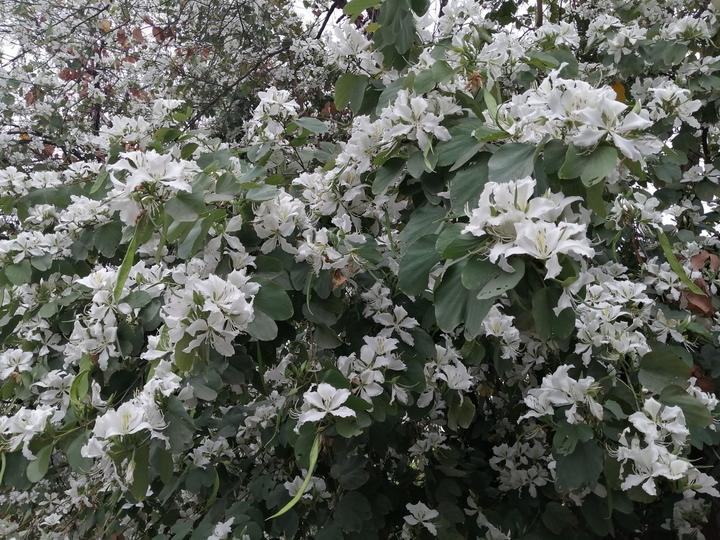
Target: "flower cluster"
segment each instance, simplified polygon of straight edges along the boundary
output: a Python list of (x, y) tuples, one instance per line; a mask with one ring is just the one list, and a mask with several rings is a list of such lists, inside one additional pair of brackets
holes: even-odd
[(228, 273), (227, 280), (212, 274), (203, 279), (197, 276), (190, 276), (180, 290), (172, 291), (164, 309), (164, 319), (167, 326), (169, 340), (172, 347), (179, 347), (183, 353), (189, 353), (204, 345), (211, 347), (224, 356), (234, 355), (233, 341), (241, 332), (245, 331), (254, 318), (253, 299), (261, 287), (251, 281), (245, 270)]
[(614, 145), (630, 160), (638, 160), (657, 153), (663, 145), (656, 137), (643, 133), (653, 124), (647, 110), (629, 111), (627, 105), (617, 100), (617, 95), (611, 87), (595, 88), (583, 81), (561, 78), (558, 73), (552, 73), (536, 88), (516, 96), (509, 102), (500, 106), (493, 117), (491, 112), (486, 113), (488, 119), (519, 141), (537, 143), (547, 138), (561, 139), (581, 148), (595, 147), (599, 142), (606, 141)]
[(593, 257), (595, 253), (586, 236), (586, 225), (567, 221), (556, 222), (578, 198), (549, 193), (536, 197), (532, 196), (537, 182), (530, 177), (502, 184), (491, 182), (486, 184), (480, 196), (477, 208), (468, 213), (470, 220), (464, 231), (476, 236), (491, 236), (495, 242), (490, 248), (489, 257), (491, 262), (501, 261), (501, 266), (511, 255), (526, 255), (544, 262), (547, 270), (546, 279), (556, 277), (561, 271), (559, 255), (564, 254), (576, 259), (584, 257)]

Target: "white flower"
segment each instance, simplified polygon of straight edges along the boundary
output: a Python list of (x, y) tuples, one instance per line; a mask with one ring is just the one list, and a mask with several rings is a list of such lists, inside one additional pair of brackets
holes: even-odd
[(34, 459), (28, 445), (34, 436), (44, 431), (49, 419), (56, 413), (57, 409), (47, 406), (41, 406), (36, 409), (32, 409), (21, 407), (12, 417), (6, 417), (0, 416), (0, 433), (9, 437), (9, 447), (11, 451), (16, 450), (22, 443), (23, 447), (23, 455), (30, 460)]
[(717, 480), (693, 467), (688, 472), (685, 479), (687, 483), (685, 487), (685, 493), (699, 493), (709, 495), (715, 497), (720, 497), (720, 493), (715, 486), (717, 485)]
[(585, 126), (572, 140), (573, 144), (582, 147), (595, 146), (603, 136), (609, 135), (617, 148), (628, 158), (635, 161), (640, 160), (643, 156), (656, 153), (662, 148), (662, 144), (657, 139), (644, 137), (632, 139), (628, 138), (627, 135), (644, 130), (653, 125), (652, 121), (634, 112), (630, 112), (620, 120), (619, 113), (625, 110), (627, 106), (616, 101), (607, 103), (604, 111), (597, 108), (587, 108), (578, 113)]
[(582, 257), (592, 258), (595, 253), (586, 236), (586, 225), (562, 222), (558, 224), (526, 220), (515, 224), (516, 238), (512, 244), (497, 244), (491, 249), (489, 257), (492, 262), (496, 262), (501, 256), (507, 258), (516, 254), (525, 254), (537, 259), (546, 261), (547, 272), (545, 278), (548, 279), (556, 277), (562, 270), (558, 260), (558, 254), (566, 254), (578, 259)]
[(473, 377), (468, 372), (466, 367), (459, 361), (453, 364), (440, 367), (440, 373), (438, 374), (438, 378), (445, 380), (449, 389), (460, 391), (467, 392), (472, 388), (473, 382)]
[(407, 503), (406, 508), (411, 514), (404, 516), (404, 519), (407, 524), (411, 526), (421, 525), (427, 529), (432, 535), (437, 536), (437, 527), (431, 522), (439, 516), (439, 512), (437, 510), (431, 509), (421, 502), (415, 504)]
[(0, 353), (0, 380), (4, 380), (14, 373), (18, 373), (30, 371), (32, 369), (33, 361), (33, 354), (30, 352), (26, 352), (20, 349), (9, 349)]
[(181, 341), (187, 334), (193, 338), (182, 351), (189, 353), (208, 340), (215, 350), (226, 357), (234, 355), (233, 341), (241, 332), (245, 331), (254, 318), (253, 297), (259, 290), (259, 285), (250, 281), (245, 269), (231, 272), (225, 280), (213, 274), (204, 279), (191, 276), (187, 281), (184, 288), (174, 293), (163, 308), (164, 319), (169, 331), (170, 339), (173, 345)]
[(639, 438), (633, 437), (630, 446), (622, 445), (617, 449), (617, 459), (621, 462), (632, 461), (633, 467), (633, 472), (625, 477), (621, 485), (622, 490), (628, 490), (635, 486), (641, 485), (643, 490), (651, 496), (657, 496), (655, 478), (662, 477), (672, 480), (677, 480), (683, 477), (691, 467), (690, 463), (669, 452), (665, 447), (654, 443), (641, 448)]
[(591, 396), (598, 390), (593, 377), (587, 377), (577, 380), (568, 375), (569, 370), (574, 367), (570, 365), (563, 365), (558, 367), (554, 373), (544, 376), (540, 388), (530, 389), (525, 398), (525, 404), (532, 410), (520, 417), (519, 421), (527, 418), (553, 415), (555, 407), (571, 405), (570, 409), (565, 411), (566, 421), (572, 425), (586, 420), (577, 410), (579, 405), (584, 405), (596, 419), (603, 420), (603, 407)]
[(208, 540), (225, 540), (232, 532), (232, 526), (236, 517), (230, 517), (229, 519), (223, 522), (218, 522), (215, 526), (212, 533), (208, 538)]
[(288, 253), (296, 253), (295, 248), (285, 239), (292, 234), (297, 227), (302, 227), (307, 223), (307, 219), (302, 201), (296, 199), (287, 193), (283, 191), (274, 198), (261, 203), (256, 210), (253, 225), (258, 237), (265, 240), (261, 247), (262, 253), (268, 253), (275, 249), (278, 244)]
[(408, 316), (407, 310), (400, 306), (395, 306), (392, 313), (378, 313), (373, 316), (374, 321), (386, 327), (379, 334), (383, 336), (389, 336), (395, 333), (408, 345), (414, 345), (414, 340), (412, 336), (407, 330), (411, 330), (418, 326), (418, 322), (413, 318)]
[(707, 409), (710, 413), (714, 412), (720, 402), (714, 393), (706, 392), (696, 385), (697, 380), (695, 377), (691, 377), (688, 381), (689, 385), (686, 390), (688, 394), (689, 394), (701, 402)]
[(333, 416), (342, 417), (352, 417), (356, 416), (355, 411), (343, 405), (351, 395), (350, 391), (346, 389), (337, 389), (326, 383), (320, 383), (317, 387), (317, 391), (308, 391), (303, 394), (303, 411), (299, 418), (296, 429), (306, 422), (318, 422), (323, 419), (329, 414)]
[(97, 419), (93, 430), (94, 436), (101, 439), (105, 439), (114, 436), (123, 436), (135, 433), (144, 429), (152, 429), (150, 425), (146, 420), (144, 410), (135, 403), (129, 401), (122, 404), (117, 410), (111, 409)]
[(404, 136), (411, 140), (417, 140), (419, 147), (426, 152), (431, 146), (430, 136), (434, 136), (438, 139), (444, 141), (450, 139), (450, 134), (446, 128), (440, 125), (443, 118), (428, 111), (429, 104), (427, 100), (419, 96), (411, 97), (407, 90), (400, 90), (395, 101), (390, 117), (395, 125), (389, 130), (387, 137), (392, 139), (397, 137)]
[(678, 406), (665, 406), (653, 398), (649, 398), (644, 401), (643, 410), (629, 415), (628, 420), (638, 431), (644, 435), (645, 441), (649, 444), (664, 440), (668, 434), (672, 437), (672, 441), (678, 448), (683, 446), (689, 434), (683, 411)]

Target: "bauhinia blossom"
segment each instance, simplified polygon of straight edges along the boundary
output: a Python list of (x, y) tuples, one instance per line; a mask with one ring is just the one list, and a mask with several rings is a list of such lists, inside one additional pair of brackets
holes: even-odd
[(589, 376), (579, 379), (575, 379), (569, 376), (568, 372), (573, 369), (573, 365), (562, 365), (557, 368), (553, 374), (547, 375), (543, 378), (540, 388), (534, 388), (529, 390), (525, 398), (525, 404), (530, 408), (529, 412), (519, 418), (521, 420), (527, 418), (549, 416), (553, 415), (556, 407), (571, 406), (565, 412), (565, 417), (568, 423), (573, 424), (584, 422), (586, 418), (578, 408), (583, 407), (597, 420), (603, 420), (603, 407), (594, 398), (598, 391), (594, 378)]
[(306, 422), (318, 422), (324, 419), (328, 415), (344, 418), (357, 416), (354, 410), (348, 407), (343, 405), (351, 395), (350, 391), (346, 389), (337, 389), (331, 385), (326, 383), (320, 383), (315, 391), (309, 391), (304, 393), (303, 398), (303, 411), (299, 417), (296, 429)]

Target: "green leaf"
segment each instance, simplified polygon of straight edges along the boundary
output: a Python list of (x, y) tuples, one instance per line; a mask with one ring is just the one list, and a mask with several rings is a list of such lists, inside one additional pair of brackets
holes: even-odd
[(556, 316), (554, 310), (557, 305), (561, 292), (557, 288), (544, 287), (539, 289), (533, 294), (532, 305), (532, 312), (535, 323), (535, 328), (539, 337), (544, 340), (548, 340), (554, 337), (564, 339), (571, 335), (575, 326), (575, 314), (571, 308), (567, 308), (563, 310)]
[(577, 530), (577, 519), (570, 508), (557, 502), (551, 501), (545, 507), (542, 517), (543, 523), (548, 530), (555, 535), (559, 535), (564, 531), (572, 532)]
[(197, 220), (200, 214), (206, 211), (206, 207), (203, 201), (202, 195), (198, 193), (189, 193), (180, 191), (171, 199), (165, 204), (164, 208), (166, 213), (179, 222), (193, 222)]
[(319, 455), (321, 435), (317, 433), (314, 440), (310, 453), (307, 473), (302, 483), (295, 496), (284, 506), (277, 512), (265, 520), (273, 519), (283, 515), (295, 506), (300, 500), (305, 493), (305, 491), (311, 479), (316, 466)]
[(358, 16), (364, 11), (369, 8), (376, 7), (381, 4), (382, 0), (351, 0), (344, 6), (343, 10), (346, 14), (353, 18)]
[(277, 337), (278, 329), (274, 320), (267, 314), (260, 310), (256, 310), (254, 319), (248, 326), (247, 333), (259, 341), (272, 341)]
[(483, 97), (486, 107), (491, 118), (495, 119), (497, 114), (498, 104), (491, 92), (484, 88), (483, 93)]
[(36, 459), (30, 462), (27, 467), (26, 472), (27, 477), (30, 482), (35, 483), (41, 480), (45, 475), (47, 473), (53, 448), (53, 444), (49, 444), (35, 453)]
[(192, 339), (187, 333), (176, 345), (173, 355), (174, 364), (182, 371), (187, 371), (191, 370), (195, 359), (198, 358), (198, 354), (196, 350), (192, 350), (188, 352), (184, 352)]
[(549, 54), (545, 52), (541, 51), (530, 51), (527, 53), (528, 63), (531, 65), (545, 70), (558, 67), (560, 63), (556, 58)]
[(430, 5), (430, 0), (410, 0), (412, 9), (416, 15), (420, 17), (424, 15), (427, 11)]
[(469, 398), (465, 397), (462, 401), (457, 397), (451, 401), (451, 404), (448, 413), (448, 426), (455, 431), (459, 427), (466, 429), (470, 426), (475, 416), (476, 410), (475, 406)]
[(383, 2), (378, 19), (380, 27), (374, 34), (376, 46), (383, 49), (392, 45), (397, 53), (404, 55), (410, 48), (415, 40), (415, 20), (410, 8), (408, 0), (395, 0)]
[(32, 273), (32, 269), (30, 261), (28, 259), (24, 259), (18, 263), (8, 265), (4, 267), (4, 273), (8, 280), (14, 285), (22, 285), (31, 281)]
[(505, 182), (520, 179), (531, 175), (534, 168), (534, 159), (536, 150), (535, 146), (522, 143), (507, 143), (500, 147), (490, 158), (488, 163), (489, 173), (489, 180), (495, 182)]
[(122, 237), (122, 224), (116, 221), (112, 221), (97, 228), (94, 233), (93, 242), (96, 250), (105, 257), (109, 258), (114, 256), (121, 241)]
[(276, 321), (283, 321), (291, 318), (294, 312), (292, 302), (287, 292), (279, 288), (275, 285), (268, 283), (262, 285), (254, 300), (254, 307), (268, 315)]
[(422, 71), (416, 75), (413, 87), (416, 93), (423, 94), (430, 91), (437, 85), (450, 79), (454, 75), (454, 70), (445, 61), (439, 60), (434, 63), (431, 68)]
[(468, 293), (462, 284), (461, 277), (463, 272), (461, 264), (455, 264), (446, 271), (439, 286), (437, 286), (434, 296), (435, 315), (438, 327), (445, 332), (450, 332), (463, 322), (466, 310), (466, 297)]
[(428, 234), (437, 232), (440, 222), (446, 215), (446, 210), (440, 206), (433, 206), (428, 204), (415, 210), (400, 235), (401, 240), (407, 244), (411, 244), (419, 238)]
[(192, 447), (195, 425), (192, 419), (188, 414), (182, 402), (175, 397), (171, 396), (168, 400), (164, 413), (167, 426), (163, 433), (169, 438), (170, 444), (174, 452), (182, 452)]
[(469, 290), (478, 290), (495, 276), (505, 272), (487, 259), (477, 256), (468, 260), (462, 274), (462, 282), (464, 287)]
[(315, 118), (309, 117), (302, 117), (294, 120), (293, 123), (302, 128), (307, 130), (314, 134), (323, 134), (329, 130), (329, 126), (324, 122)]
[(196, 162), (199, 167), (205, 172), (210, 172), (226, 168), (233, 169), (232, 164), (230, 160), (233, 155), (229, 149), (222, 149), (200, 155)]
[(660, 246), (669, 264), (682, 283), (686, 285), (691, 292), (702, 296), (706, 296), (705, 292), (689, 278), (681, 264), (673, 252), (672, 247), (668, 238), (662, 230), (658, 230), (657, 233)]
[(137, 224), (132, 238), (129, 244), (121, 265), (118, 270), (117, 281), (113, 293), (113, 297), (117, 302), (120, 298), (126, 281), (129, 275), (130, 270), (133, 265), (136, 250), (137, 250), (139, 238), (146, 218), (142, 218), (142, 220)]
[(618, 157), (618, 153), (615, 147), (607, 145), (600, 145), (591, 152), (586, 154), (578, 153), (578, 149), (571, 145), (567, 149), (565, 156), (565, 160), (558, 172), (558, 177), (562, 179), (567, 179), (580, 178), (583, 184), (587, 187), (591, 187), (606, 179), (617, 168)]
[(471, 210), (477, 208), (480, 195), (484, 187), (488, 180), (488, 162), (490, 155), (484, 152), (476, 162), (469, 166), (458, 171), (450, 181), (450, 198), (452, 210), (456, 213), (464, 215), (466, 204)]
[(130, 491), (137, 500), (144, 500), (149, 486), (149, 447), (145, 445), (135, 448), (133, 455), (133, 464), (134, 466), (132, 482), (130, 486)]
[(591, 427), (586, 424), (569, 424), (566, 422), (560, 422), (554, 435), (553, 440), (553, 453), (556, 455), (569, 455), (574, 452), (578, 442), (585, 442), (593, 439), (593, 432)]
[(465, 256), (471, 251), (479, 248), (482, 244), (482, 239), (472, 235), (463, 233), (464, 224), (456, 223), (446, 225), (441, 232), (438, 238), (435, 246), (436, 250), (443, 258), (450, 259), (455, 259)]
[(340, 526), (343, 531), (359, 533), (364, 529), (365, 523), (373, 518), (373, 510), (367, 498), (361, 493), (356, 491), (344, 493), (334, 510), (333, 515), (335, 522)]
[(398, 158), (394, 158), (387, 161), (375, 174), (372, 186), (372, 192), (375, 196), (381, 193), (400, 176), (405, 164), (404, 160)]
[(611, 146), (601, 145), (596, 148), (592, 153), (584, 157), (584, 165), (580, 177), (583, 184), (590, 187), (605, 179), (617, 169), (618, 157), (618, 153), (615, 147)]
[(686, 385), (688, 379), (691, 375), (692, 367), (692, 362), (684, 348), (657, 344), (653, 350), (641, 358), (638, 377), (641, 384), (654, 392), (659, 393), (663, 391), (665, 387), (673, 385)]
[(79, 474), (86, 474), (90, 472), (94, 463), (92, 459), (83, 457), (81, 453), (81, 449), (87, 442), (91, 434), (89, 431), (85, 431), (75, 438), (68, 446), (65, 453), (70, 468), (75, 472)]
[(558, 177), (561, 179), (572, 179), (577, 178), (582, 174), (583, 168), (583, 159), (578, 153), (577, 148), (572, 145), (569, 145), (566, 151), (564, 160), (558, 172)]
[(100, 190), (105, 184), (109, 176), (108, 172), (105, 170), (101, 170), (98, 174), (95, 181), (91, 187), (90, 194), (93, 194)]
[(32, 267), (36, 268), (41, 271), (46, 271), (52, 266), (53, 258), (49, 253), (48, 255), (36, 256), (32, 257), (30, 261), (32, 266)]
[(437, 235), (431, 234), (422, 237), (408, 247), (400, 263), (398, 278), (398, 285), (401, 290), (409, 296), (415, 296), (422, 293), (427, 286), (429, 273), (435, 264), (440, 261), (440, 256), (435, 249), (437, 239)]
[(365, 91), (369, 82), (369, 78), (364, 75), (358, 75), (350, 73), (345, 73), (338, 78), (335, 87), (335, 104), (338, 109), (343, 109), (349, 105), (353, 113), (357, 114), (362, 105)]
[(603, 218), (607, 215), (607, 206), (603, 197), (605, 189), (605, 181), (601, 181), (591, 186), (587, 186), (585, 200), (587, 207)]
[(184, 160), (188, 160), (200, 146), (196, 143), (188, 143), (182, 147), (180, 157)]
[(556, 477), (555, 486), (559, 491), (564, 492), (585, 488), (591, 488), (596, 485), (598, 479), (603, 470), (604, 452), (597, 442), (590, 440), (588, 441), (578, 441), (573, 452), (567, 455), (555, 455), (556, 461)]
[(80, 371), (73, 381), (70, 388), (70, 397), (71, 403), (77, 407), (80, 405), (87, 394), (89, 390), (90, 386), (89, 380), (90, 370), (87, 369)]
[(330, 473), (332, 477), (338, 481), (344, 490), (354, 490), (360, 488), (369, 480), (370, 476), (366, 469), (367, 461), (366, 459), (357, 455), (348, 455), (342, 460), (332, 465)]
[(464, 334), (467, 339), (473, 339), (482, 333), (482, 323), (493, 305), (494, 300), (478, 300), (473, 294), (469, 294), (467, 298)]
[(485, 284), (480, 290), (477, 295), (477, 299), (481, 300), (494, 298), (503, 294), (507, 291), (513, 289), (520, 281), (524, 275), (525, 269), (524, 261), (520, 258), (516, 258), (509, 264), (514, 268), (515, 272), (509, 273), (503, 271)]
[(524, 275), (525, 269), (525, 265), (523, 260), (519, 258), (515, 258), (508, 263), (516, 270), (512, 273), (506, 272), (498, 266), (485, 259), (476, 257), (469, 260), (463, 272), (462, 278), (462, 282), (465, 288), (472, 291), (478, 291), (476, 297), (480, 300), (491, 299), (501, 295), (507, 291), (515, 287), (520, 281)]

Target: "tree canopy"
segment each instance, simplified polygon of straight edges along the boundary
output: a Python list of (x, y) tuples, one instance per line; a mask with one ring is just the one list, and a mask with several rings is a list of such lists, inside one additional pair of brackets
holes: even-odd
[(708, 1), (305, 0), (302, 5), (279, 0), (81, 1), (0, 0), (0, 452), (0, 534), (9, 538), (305, 539), (391, 539), (714, 538), (720, 535), (718, 398), (714, 394), (720, 378), (720, 252), (718, 200), (720, 193), (720, 7)]

